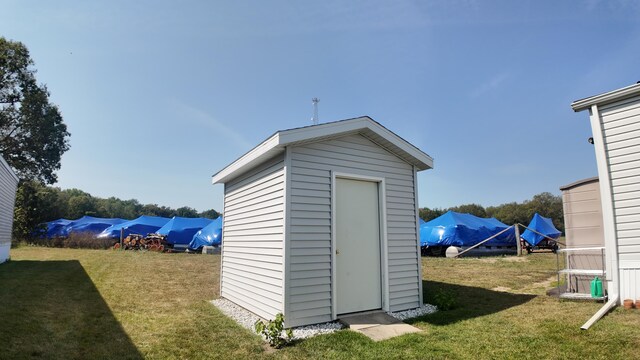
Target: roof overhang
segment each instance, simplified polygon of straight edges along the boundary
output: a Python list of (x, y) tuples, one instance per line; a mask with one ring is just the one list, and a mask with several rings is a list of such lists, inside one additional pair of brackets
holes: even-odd
[(596, 105), (601, 106), (627, 98), (635, 96), (640, 95), (640, 83), (638, 84), (634, 84), (629, 86), (605, 93), (574, 101), (571, 105), (572, 109), (576, 112), (591, 108), (591, 106)]
[(561, 186), (559, 189), (562, 191), (568, 190), (578, 186), (584, 185), (589, 183), (598, 182), (599, 182), (599, 177), (595, 176), (597, 177), (593, 177), (579, 180), (567, 185)]
[(430, 156), (367, 116), (362, 117), (281, 131), (279, 131), (211, 177), (213, 184), (225, 182), (245, 172), (251, 168), (283, 152), (287, 146), (298, 145), (334, 138), (351, 134), (360, 134), (412, 165), (416, 166), (418, 171), (433, 168), (433, 160)]

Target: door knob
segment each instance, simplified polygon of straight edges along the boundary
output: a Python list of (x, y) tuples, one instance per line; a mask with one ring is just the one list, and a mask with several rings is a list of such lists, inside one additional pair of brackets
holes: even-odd
[(340, 253), (338, 249), (336, 249), (336, 255), (339, 255)]

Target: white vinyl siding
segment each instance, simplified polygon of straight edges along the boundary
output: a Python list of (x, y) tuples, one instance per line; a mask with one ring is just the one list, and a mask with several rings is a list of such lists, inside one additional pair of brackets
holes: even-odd
[[(605, 148), (607, 152), (607, 163), (611, 181), (613, 203), (619, 259), (621, 266), (627, 261), (640, 261), (640, 97), (634, 97), (611, 105), (600, 107), (600, 114)], [(621, 275), (621, 287), (624, 286), (625, 277)]]
[(640, 299), (640, 264), (636, 263), (635, 268), (632, 266), (626, 266), (622, 263), (620, 274), (620, 295), (621, 299)]
[(4, 262), (9, 257), (12, 235), (12, 229), (14, 214), (14, 208), (17, 183), (18, 185), (18, 180), (4, 159), (0, 158), (0, 263)]
[(292, 321), (290, 325), (308, 324), (332, 320), (331, 267), (331, 171), (357, 175), (384, 178), (386, 186), (387, 229), (389, 288), (389, 310), (396, 311), (419, 307), (419, 277), (416, 225), (416, 209), (414, 189), (414, 174), (412, 166), (361, 135), (349, 135), (343, 137), (295, 146), (290, 149), (291, 162), (290, 217), (289, 252), (290, 266), (287, 315)]
[(273, 319), (277, 313), (283, 312), (283, 257), (284, 223), (284, 188), (285, 180), (283, 154), (274, 158), (253, 169), (248, 173), (225, 183), (222, 272), (221, 279), (221, 296), (228, 299), (266, 319)]

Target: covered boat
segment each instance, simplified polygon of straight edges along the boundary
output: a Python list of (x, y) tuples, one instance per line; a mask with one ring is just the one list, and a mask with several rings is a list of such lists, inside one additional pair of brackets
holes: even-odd
[[(420, 225), (420, 236), (421, 246), (448, 246), (467, 247), (472, 246), (510, 227), (494, 218), (481, 218), (473, 215), (449, 211), (437, 218)], [(487, 246), (516, 246), (515, 235), (515, 231), (506, 231), (483, 245)]]

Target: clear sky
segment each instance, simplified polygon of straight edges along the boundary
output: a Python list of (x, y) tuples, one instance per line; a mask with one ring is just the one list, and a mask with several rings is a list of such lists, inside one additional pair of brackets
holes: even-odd
[(527, 199), (543, 191), (559, 194), (559, 186), (596, 174), (594, 150), (587, 140), (591, 133), (587, 113), (572, 113), (570, 102), (640, 81), (640, 1), (629, 1), (236, 1), (48, 1), (4, 0), (0, 14), (0, 36), (25, 43), (30, 50), (41, 82), (46, 83), (71, 133), (71, 150), (64, 154), (57, 187), (81, 189), (99, 197), (135, 198), (144, 203), (222, 210), (222, 185), (211, 186), (211, 176), (277, 130), (310, 125), (313, 97), (320, 97), (319, 116), (323, 123), (367, 114), (435, 158), (435, 168), (419, 175), (420, 206), (445, 207), (474, 202), (486, 206)]

